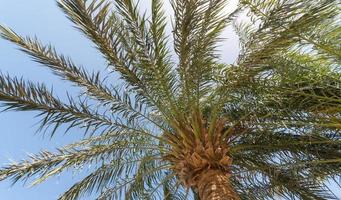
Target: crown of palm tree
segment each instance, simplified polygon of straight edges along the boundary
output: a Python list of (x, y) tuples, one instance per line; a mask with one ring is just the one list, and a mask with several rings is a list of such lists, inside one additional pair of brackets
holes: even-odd
[[(167, 19), (162, 8), (163, 0), (152, 0), (150, 17), (139, 12), (138, 4), (131, 0), (61, 0), (57, 3), (74, 25), (91, 40), (106, 59), (109, 69), (121, 76), (121, 84), (113, 85), (98, 72), (91, 72), (77, 65), (68, 57), (58, 53), (51, 45), (44, 45), (38, 39), (20, 36), (10, 29), (0, 25), (1, 37), (18, 45), (20, 49), (64, 80), (82, 88), (82, 95), (74, 97), (68, 94), (68, 101), (64, 101), (55, 96), (44, 84), (38, 84), (5, 75), (0, 75), (0, 100), (5, 110), (28, 111), (38, 111), (41, 122), (40, 130), (44, 130), (52, 136), (61, 125), (67, 126), (66, 133), (75, 127), (85, 131), (85, 136), (82, 140), (51, 152), (43, 151), (23, 161), (6, 166), (0, 170), (0, 180), (11, 178), (15, 182), (35, 177), (33, 185), (38, 184), (66, 170), (95, 163), (96, 169), (60, 196), (60, 200), (78, 199), (92, 192), (99, 195), (97, 199), (191, 199), (273, 199), (279, 196), (288, 199), (338, 199), (326, 185), (326, 180), (337, 180), (341, 172), (340, 134), (341, 124), (341, 77), (340, 73), (341, 51), (339, 4), (337, 0), (241, 0), (236, 10), (227, 16), (223, 10), (228, 0), (170, 0), (174, 11), (172, 41), (166, 33)], [(222, 63), (217, 48), (222, 41), (221, 33), (231, 23), (240, 37), (241, 50), (237, 61), (233, 64)], [(237, 22), (236, 17), (246, 13), (250, 16), (250, 22)]]

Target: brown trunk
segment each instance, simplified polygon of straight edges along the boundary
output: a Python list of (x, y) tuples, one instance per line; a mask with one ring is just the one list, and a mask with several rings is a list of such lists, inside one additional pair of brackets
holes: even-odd
[(198, 177), (198, 181), (197, 188), (199, 194), (200, 200), (240, 200), (240, 198), (231, 185), (229, 179), (230, 175), (222, 172), (218, 170), (207, 170), (209, 171), (205, 171)]

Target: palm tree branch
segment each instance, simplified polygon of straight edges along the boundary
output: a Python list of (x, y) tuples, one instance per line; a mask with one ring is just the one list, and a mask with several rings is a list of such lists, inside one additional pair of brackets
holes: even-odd
[[(130, 31), (126, 33), (133, 35), (130, 40), (130, 45), (126, 47), (130, 50), (135, 62), (137, 62), (138, 70), (144, 78), (143, 80), (148, 83), (151, 92), (158, 91), (152, 95), (157, 97), (156, 101), (159, 103), (166, 103), (172, 106), (171, 112), (177, 112), (174, 102), (174, 86), (176, 81), (175, 76), (172, 72), (170, 63), (166, 60), (169, 54), (164, 38), (166, 34), (159, 28), (164, 29), (162, 14), (162, 3), (157, 1), (152, 3), (152, 21), (149, 28), (147, 25), (147, 19), (139, 14), (138, 9), (138, 4), (134, 4), (131, 0), (125, 0), (123, 1), (116, 1), (116, 6), (118, 11), (122, 17), (123, 23), (121, 24), (127, 28)], [(126, 35), (122, 35), (122, 40), (126, 40)], [(164, 55), (160, 55), (162, 49)]]
[(94, 0), (89, 4), (82, 0), (62, 0), (58, 2), (59, 6), (73, 23), (75, 23), (76, 27), (94, 42), (102, 54), (106, 57), (109, 62), (109, 65), (113, 66), (122, 76), (123, 79), (140, 93), (147, 94), (147, 87), (135, 71), (135, 67), (128, 63), (129, 59), (122, 48), (120, 39), (116, 37), (117, 31), (119, 32), (121, 24), (120, 23), (116, 23), (118, 19), (115, 12), (110, 12), (110, 3), (103, 1), (104, 0), (98, 1)]
[(67, 131), (71, 128), (78, 126), (84, 128), (88, 131), (91, 127), (95, 130), (101, 128), (106, 130), (125, 129), (129, 129), (130, 127), (120, 122), (114, 121), (106, 115), (102, 114), (97, 111), (92, 109), (83, 101), (75, 101), (73, 98), (69, 97), (69, 103), (67, 104), (61, 101), (53, 95), (52, 91), (49, 91), (44, 84), (36, 84), (16, 78), (12, 78), (8, 76), (0, 75), (0, 101), (4, 102), (2, 106), (7, 110), (30, 111), (39, 111), (39, 116), (44, 116), (41, 122), (40, 129), (50, 127), (48, 126), (55, 125), (54, 129), (51, 135), (53, 135), (58, 127), (63, 124), (70, 123), (66, 131)]
[[(272, 8), (267, 2), (261, 3), (256, 3), (249, 0), (241, 0), (241, 5), (249, 7), (254, 14), (260, 17), (260, 19), (264, 22), (264, 27), (261, 27), (258, 31), (254, 33), (254, 37), (264, 40), (264, 38), (260, 38), (260, 36), (265, 37), (270, 37), (265, 47), (259, 51), (258, 50), (253, 54), (243, 56), (238, 60), (249, 60), (253, 62), (256, 59), (263, 59), (263, 57), (269, 57), (274, 53), (281, 49), (286, 49), (294, 44), (298, 42), (297, 38), (315, 46), (316, 48), (321, 50), (330, 55), (335, 57), (340, 61), (340, 53), (336, 50), (326, 46), (319, 41), (316, 41), (304, 35), (303, 33), (308, 31), (317, 24), (321, 24), (328, 19), (335, 16), (337, 12), (335, 1), (326, 0), (315, 4), (307, 4), (306, 10), (303, 10), (304, 14), (294, 20), (289, 21), (289, 25), (285, 25), (287, 17), (293, 17), (293, 15), (298, 15), (302, 13), (302, 3), (305, 1), (298, 1), (294, 3), (280, 3)], [(258, 48), (256, 43), (257, 39), (253, 39), (248, 45), (248, 51), (254, 49), (250, 46), (254, 45), (257, 49)], [(276, 29), (282, 29), (278, 37), (271, 38)], [(285, 17), (280, 24), (275, 25), (272, 21), (279, 20), (280, 17)], [(266, 33), (265, 30), (270, 30), (271, 27), (271, 33)], [(262, 11), (261, 7), (267, 10), (266, 11)], [(310, 14), (314, 12), (314, 15)], [(272, 50), (276, 48), (276, 51)]]
[[(121, 156), (126, 156), (130, 153), (137, 150), (150, 151), (168, 151), (165, 149), (155, 148), (155, 146), (149, 143), (142, 142), (126, 141), (117, 142), (108, 144), (95, 144), (85, 147), (83, 143), (78, 143), (64, 148), (58, 149), (58, 153), (52, 153), (47, 151), (43, 151), (36, 155), (30, 155), (30, 161), (26, 160), (16, 163), (11, 164), (0, 171), (0, 179), (3, 180), (12, 177), (14, 181), (14, 183), (21, 179), (26, 180), (35, 175), (39, 175), (39, 178), (34, 181), (32, 185), (38, 184), (50, 177), (60, 173), (73, 166), (90, 164), (104, 159), (109, 160), (119, 159), (117, 164), (121, 165), (133, 163), (139, 161), (138, 159), (127, 159), (127, 161), (122, 160)], [(156, 159), (156, 158), (153, 154), (153, 158)]]
[(227, 24), (228, 20), (228, 17), (224, 16), (221, 11), (226, 3), (226, 1), (222, 0), (180, 1), (173, 0), (171, 1), (174, 12), (175, 10), (174, 39), (174, 47), (179, 59), (178, 69), (182, 83), (182, 94), (179, 98), (187, 101), (186, 109), (190, 108), (194, 102), (198, 108), (198, 102), (201, 97), (208, 92), (208, 87), (211, 80), (213, 69), (215, 65), (216, 52), (215, 51), (217, 45), (218, 37)]
[(261, 192), (261, 188), (265, 188), (261, 195), (265, 198), (277, 194), (283, 197), (288, 197), (288, 196), (292, 198), (297, 197), (305, 199), (335, 199), (335, 196), (331, 193), (324, 187), (323, 183), (317, 181), (306, 175), (300, 171), (297, 171), (298, 168), (288, 168), (281, 166), (276, 166), (270, 163), (259, 160), (255, 160), (256, 157), (250, 157), (246, 162), (242, 164), (243, 168), (249, 170), (239, 175), (242, 180), (237, 179), (233, 181), (240, 181), (246, 183), (251, 190), (255, 190), (257, 192)]
[(71, 81), (77, 85), (85, 88), (87, 93), (99, 100), (103, 102), (116, 101), (115, 97), (114, 97), (106, 86), (102, 85), (102, 79), (99, 72), (89, 74), (86, 70), (81, 67), (77, 67), (71, 60), (71, 59), (62, 55), (58, 55), (54, 47), (50, 45), (42, 45), (37, 39), (33, 39), (28, 37), (24, 38), (15, 33), (13, 30), (0, 26), (1, 34), (4, 39), (8, 40), (21, 47), (21, 50), (33, 57), (36, 61), (46, 66), (52, 70), (59, 76), (64, 79)]

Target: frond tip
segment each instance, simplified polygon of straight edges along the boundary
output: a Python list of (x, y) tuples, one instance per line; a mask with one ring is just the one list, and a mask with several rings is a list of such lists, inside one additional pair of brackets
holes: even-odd
[(70, 124), (68, 128), (69, 129), (73, 127), (84, 127), (87, 131), (90, 127), (94, 128), (98, 128), (102, 127), (108, 129), (112, 129), (115, 123), (108, 118), (95, 111), (91, 110), (84, 102), (77, 102), (71, 98), (69, 98), (69, 104), (64, 103), (58, 98), (53, 95), (52, 91), (49, 91), (44, 84), (36, 84), (19, 79), (10, 77), (5, 75), (0, 75), (0, 98), (3, 103), (1, 105), (5, 110), (32, 111), (37, 111), (39, 112), (38, 116), (43, 116), (41, 128), (52, 126), (54, 126), (51, 136), (61, 124)]

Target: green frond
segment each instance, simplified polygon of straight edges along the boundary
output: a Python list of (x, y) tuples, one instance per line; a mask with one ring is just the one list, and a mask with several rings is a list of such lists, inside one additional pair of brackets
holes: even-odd
[(183, 119), (183, 113), (178, 106), (175, 97), (178, 90), (178, 85), (177, 78), (175, 73), (172, 69), (173, 65), (169, 48), (168, 37), (166, 34), (167, 19), (165, 15), (165, 11), (163, 9), (163, 2), (160, 0), (152, 0), (151, 9), (152, 13), (150, 25), (151, 39), (153, 44), (151, 51), (151, 55), (154, 59), (155, 66), (153, 71), (154, 71), (157, 83), (159, 88), (154, 88), (165, 92), (164, 97), (166, 99), (170, 102), (171, 110), (179, 119)]
[(111, 12), (110, 6), (111, 4), (103, 0), (99, 1), (94, 0), (88, 5), (86, 1), (80, 0), (62, 0), (58, 2), (59, 6), (73, 23), (91, 40), (95, 43), (96, 46), (106, 59), (107, 59), (109, 66), (113, 67), (115, 71), (119, 72), (123, 80), (124, 80), (138, 93), (147, 96), (148, 92), (145, 84), (136, 72), (136, 67), (129, 62), (130, 60), (129, 56), (125, 50), (120, 37), (121, 32), (120, 28), (121, 24), (117, 20), (119, 19), (114, 12)]
[[(21, 180), (27, 180), (33, 176), (38, 177), (33, 183), (33, 185), (40, 183), (52, 176), (54, 176), (68, 169), (80, 166), (80, 167), (92, 164), (97, 164), (98, 162), (111, 163), (111, 168), (114, 168), (114, 166), (121, 167), (126, 163), (131, 164), (135, 162), (139, 162), (139, 155), (132, 153), (138, 150), (149, 150), (150, 152), (157, 151), (157, 152), (161, 149), (155, 147), (151, 142), (147, 142), (136, 140), (137, 136), (128, 138), (125, 142), (122, 138), (120, 142), (111, 142), (107, 139), (104, 144), (103, 142), (96, 144), (98, 140), (93, 144), (89, 144), (89, 140), (82, 142), (70, 145), (64, 148), (60, 149), (55, 153), (44, 151), (36, 155), (31, 155), (29, 160), (25, 160), (18, 163), (14, 163), (0, 170), (0, 174), (1, 180), (12, 178), (14, 182)], [(118, 138), (113, 137), (113, 141)], [(167, 149), (163, 150), (167, 152)], [(157, 155), (154, 152), (153, 155)], [(125, 158), (127, 161), (123, 161)]]
[(180, 182), (174, 177), (172, 178), (174, 179), (167, 180), (163, 182), (163, 195), (164, 193), (163, 199), (166, 200), (185, 200), (186, 192)]
[[(146, 85), (149, 94), (145, 98), (152, 100), (152, 102), (158, 109), (164, 115), (170, 119), (178, 117), (180, 113), (175, 102), (174, 94), (176, 90), (176, 79), (175, 74), (172, 70), (172, 64), (169, 57), (170, 57), (164, 30), (165, 29), (164, 18), (162, 11), (162, 4), (157, 1), (152, 1), (152, 18), (149, 24), (145, 15), (140, 15), (137, 4), (134, 1), (128, 0), (126, 1), (116, 1), (116, 5), (117, 11), (122, 18), (121, 28), (124, 35), (120, 35), (121, 40), (131, 61), (136, 68), (137, 73), (142, 77), (141, 79)], [(127, 35), (130, 35), (129, 39), (127, 39)]]
[[(143, 76), (139, 72), (140, 60), (136, 60), (134, 52), (134, 46), (126, 36), (132, 35), (124, 28), (126, 25), (110, 8), (111, 4), (104, 1), (93, 1), (89, 4), (81, 0), (61, 0), (59, 5), (62, 9), (81, 31), (91, 39), (97, 46), (97, 47), (108, 60), (110, 66), (114, 67), (115, 71), (119, 72), (124, 80), (128, 83), (137, 94), (138, 96), (137, 100), (141, 100), (147, 103), (151, 107), (161, 109), (161, 102), (158, 101), (156, 96), (152, 96), (154, 92), (145, 81)], [(120, 5), (124, 6), (126, 4), (122, 3)]]
[[(124, 162), (118, 160), (111, 163), (107, 164), (101, 166), (89, 175), (79, 182), (74, 185), (58, 199), (63, 200), (71, 200), (78, 199), (84, 195), (94, 192), (95, 194), (101, 192), (106, 191), (106, 193), (102, 193), (98, 199), (111, 199), (120, 193), (114, 193), (113, 190), (108, 191), (106, 188), (110, 188), (113, 185), (119, 185), (119, 187), (124, 188), (128, 185), (131, 184), (132, 180), (136, 181), (135, 177), (132, 178), (130, 177), (133, 172), (132, 168), (134, 168), (146, 158), (150, 160), (158, 157), (152, 156), (146, 156), (136, 160)], [(149, 176), (147, 172), (141, 176)], [(125, 182), (129, 179), (130, 181)], [(119, 183), (123, 182), (123, 184)]]
[[(338, 176), (340, 167), (340, 156), (338, 150), (340, 147), (340, 141), (332, 136), (330, 138), (319, 136), (318, 134), (304, 135), (292, 135), (290, 132), (286, 133), (270, 133), (263, 132), (259, 133), (252, 133), (253, 137), (248, 136), (244, 136), (235, 147), (236, 149), (231, 149), (231, 155), (235, 161), (236, 186), (244, 188), (243, 193), (248, 186), (247, 192), (251, 192), (255, 199), (264, 199), (272, 197), (276, 194), (283, 197), (292, 198), (297, 197), (305, 199), (335, 199), (334, 195), (327, 192), (323, 182), (331, 177)], [(319, 148), (323, 147), (323, 151)]]
[[(314, 59), (312, 55), (306, 54), (290, 53), (284, 56), (278, 57), (273, 61), (274, 65), (275, 75), (274, 79), (278, 81), (281, 88), (283, 86), (282, 93), (287, 94), (286, 98), (288, 103), (299, 108), (307, 110), (312, 112), (315, 111), (330, 113), (336, 113), (340, 108), (340, 104), (341, 80), (340, 74), (333, 68), (333, 64), (327, 60), (321, 59), (318, 60)], [(280, 67), (285, 65), (288, 67)]]
[(242, 53), (239, 58), (239, 63), (243, 65), (251, 65), (258, 68), (260, 64), (265, 64), (266, 61), (273, 56), (278, 53), (284, 52), (296, 46), (304, 46), (311, 45), (318, 50), (338, 60), (340, 59), (339, 49), (335, 48), (330, 45), (325, 45), (322, 38), (313, 38), (314, 34), (320, 30), (316, 29), (316, 25), (326, 26), (335, 27), (334, 23), (329, 23), (328, 21), (337, 16), (337, 1), (329, 0), (314, 1), (314, 2), (302, 0), (294, 1), (277, 1), (273, 2), (254, 0), (242, 0), (239, 6), (249, 8), (249, 14), (254, 16), (258, 23), (260, 23), (260, 27), (252, 31), (248, 31), (247, 40), (248, 40), (243, 48), (247, 51)]
[(114, 88), (109, 88), (104, 84), (99, 72), (89, 74), (82, 68), (78, 67), (68, 58), (62, 55), (58, 55), (55, 50), (51, 45), (45, 46), (40, 43), (37, 39), (24, 38), (17, 35), (16, 33), (9, 29), (1, 26), (2, 37), (20, 46), (22, 50), (30, 55), (38, 62), (48, 67), (59, 76), (64, 79), (68, 80), (85, 89), (86, 94), (90, 95), (104, 104), (109, 104), (112, 111), (116, 114), (121, 114), (125, 117), (131, 119), (128, 121), (143, 119), (151, 122), (160, 128), (160, 125), (150, 118), (147, 113), (141, 110), (142, 105), (136, 104), (132, 105), (131, 101), (127, 94), (122, 94)]
[(227, 1), (221, 0), (180, 1), (173, 0), (171, 1), (173, 9), (175, 13), (174, 30), (174, 45), (175, 51), (178, 56), (179, 62), (177, 69), (179, 73), (181, 82), (181, 91), (182, 95), (179, 98), (185, 101), (185, 109), (188, 110), (194, 105), (198, 108), (200, 100), (209, 92), (210, 86), (212, 83), (212, 72), (216, 65), (218, 56), (216, 50), (217, 44), (220, 40), (220, 35), (229, 21), (228, 16), (223, 14), (222, 10), (224, 7)]
[(126, 128), (125, 125), (116, 122), (95, 110), (91, 109), (84, 101), (76, 101), (69, 96), (69, 104), (63, 103), (48, 90), (44, 84), (36, 84), (24, 81), (22, 79), (12, 78), (8, 76), (0, 75), (0, 101), (3, 102), (2, 106), (7, 110), (30, 111), (37, 111), (39, 112), (38, 116), (43, 116), (41, 123), (40, 129), (46, 128), (50, 126), (54, 127), (51, 135), (53, 135), (57, 128), (63, 124), (69, 124), (67, 130), (74, 127), (80, 127), (93, 131), (100, 128), (110, 130), (115, 128)]
[[(103, 190), (101, 194), (98, 199), (100, 200), (115, 199), (158, 199), (162, 198), (159, 193), (155, 193), (158, 189), (156, 185), (163, 182), (166, 176), (167, 178), (166, 172), (170, 167), (166, 164), (162, 164), (162, 162), (158, 162), (147, 154), (138, 164), (135, 169), (134, 167), (135, 172), (124, 177), (120, 180), (116, 182), (113, 186), (108, 189)], [(171, 177), (175, 177), (172, 174)]]
[[(142, 160), (138, 167), (137, 166), (135, 177), (134, 175), (135, 180), (128, 186), (123, 198), (128, 199), (153, 199), (162, 198), (159, 193), (160, 192), (158, 187), (160, 183), (162, 183), (165, 178), (165, 170), (170, 168), (170, 164), (164, 164), (160, 166), (160, 163), (150, 159), (147, 156), (146, 159)], [(172, 178), (175, 174), (171, 174)]]
[(286, 199), (293, 199), (297, 198), (306, 199), (337, 199), (335, 195), (326, 190), (325, 186), (321, 183), (313, 180), (308, 176), (303, 173), (296, 172), (295, 170), (287, 170), (284, 168), (276, 167), (269, 163), (263, 163), (260, 161), (249, 161), (252, 166), (245, 165), (246, 169), (249, 167), (250, 171), (254, 171), (243, 177), (243, 178), (247, 185), (247, 181), (250, 180), (252, 185), (257, 186), (254, 188), (250, 188), (249, 192), (255, 197), (260, 196), (259, 199), (272, 197), (275, 195), (282, 197)]
[(82, 67), (78, 67), (72, 62), (70, 58), (58, 54), (54, 48), (50, 45), (43, 45), (36, 39), (26, 37), (26, 38), (20, 36), (10, 29), (0, 26), (1, 34), (3, 38), (12, 42), (21, 47), (21, 50), (33, 57), (35, 61), (44, 65), (51, 69), (54, 73), (64, 79), (68, 80), (77, 85), (83, 87), (88, 94), (103, 102), (115, 101), (115, 99), (112, 95), (109, 88), (102, 84), (103, 80), (100, 76), (100, 72), (94, 72), (90, 74), (84, 69)]
[(113, 171), (114, 171), (109, 164), (108, 165), (104, 165), (102, 166), (79, 182), (75, 184), (67, 191), (60, 197), (57, 199), (62, 200), (72, 200), (79, 199), (82, 195), (89, 194), (90, 194), (92, 190), (99, 191), (104, 187), (110, 183), (114, 181)]
[[(289, 151), (293, 153), (310, 153), (314, 154), (318, 152), (320, 145), (323, 145), (329, 156), (336, 158), (341, 155), (338, 155), (337, 149), (340, 148), (341, 142), (335, 138), (331, 137), (322, 136), (317, 134), (310, 133), (306, 133), (301, 135), (293, 135), (288, 132), (282, 131), (284, 132), (279, 132), (269, 133), (265, 132), (257, 133), (258, 132), (252, 133), (252, 136), (242, 136), (235, 146), (231, 150), (231, 152), (245, 151), (245, 152), (254, 150), (257, 151), (261, 151), (266, 154), (265, 152), (272, 153), (278, 151)], [(319, 156), (317, 153), (315, 156)]]

